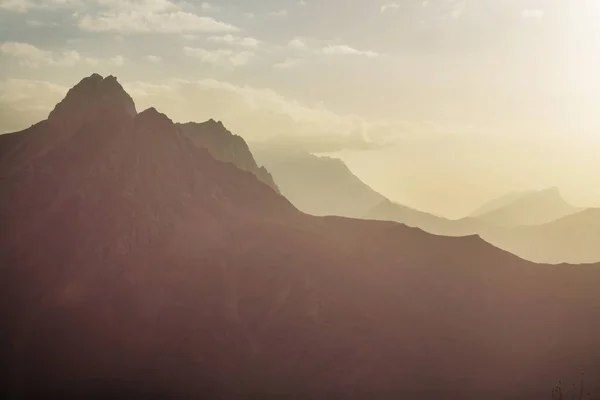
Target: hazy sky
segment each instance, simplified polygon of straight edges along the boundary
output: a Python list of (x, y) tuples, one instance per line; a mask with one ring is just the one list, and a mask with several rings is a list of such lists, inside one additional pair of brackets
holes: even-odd
[(467, 213), (481, 202), (514, 189), (559, 186), (566, 199), (578, 205), (600, 205), (600, 55), (600, 0), (399, 0), (391, 2), (368, 0), (226, 0), (209, 2), (168, 0), (0, 0), (0, 133), (18, 129), (44, 117), (71, 85), (93, 72), (116, 75), (136, 101), (139, 110), (153, 105), (177, 121), (219, 119), (250, 142), (269, 140), (281, 145), (341, 156), (358, 176), (389, 198), (449, 217)]

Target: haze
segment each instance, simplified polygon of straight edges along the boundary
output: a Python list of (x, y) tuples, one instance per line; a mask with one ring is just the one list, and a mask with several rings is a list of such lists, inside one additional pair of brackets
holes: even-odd
[(390, 3), (361, 0), (348, 5), (346, 1), (234, 1), (204, 2), (156, 1), (0, 0), (0, 68), (3, 72), (0, 87), (0, 132), (22, 129), (44, 117), (74, 83), (74, 79), (94, 72), (116, 74), (142, 110), (153, 105), (178, 122), (219, 119), (253, 146), (266, 141), (278, 148), (293, 148), (342, 158), (354, 174), (380, 193), (397, 202), (450, 218), (464, 216), (486, 201), (511, 191), (559, 187), (565, 200), (579, 207), (600, 206), (599, 139), (600, 7), (595, 0), (470, 0), (401, 1)]

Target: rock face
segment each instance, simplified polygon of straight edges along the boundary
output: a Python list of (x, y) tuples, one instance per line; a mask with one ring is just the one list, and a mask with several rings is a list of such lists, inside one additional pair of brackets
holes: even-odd
[(248, 146), (242, 137), (233, 134), (225, 128), (221, 121), (216, 121), (211, 119), (203, 123), (193, 123), (177, 124), (178, 129), (192, 141), (196, 145), (207, 149), (212, 156), (218, 160), (231, 163), (243, 170), (253, 173), (258, 179), (278, 192), (280, 192), (270, 173), (263, 167), (258, 166)]
[(132, 115), (126, 103), (113, 107), (93, 96), (81, 99), (77, 107), (99, 106), (84, 117), (62, 110), (61, 124), (46, 120), (29, 129), (0, 138), (0, 360), (0, 398), (85, 398), (330, 399), (334, 398), (381, 399), (545, 399), (558, 380), (576, 379), (582, 369), (587, 372), (587, 391), (599, 393), (600, 361), (600, 291), (600, 266), (549, 266), (531, 264), (491, 246), (476, 237), (450, 238), (433, 236), (395, 223), (306, 216), (249, 172), (213, 158), (208, 151), (193, 144), (169, 118), (153, 109)]

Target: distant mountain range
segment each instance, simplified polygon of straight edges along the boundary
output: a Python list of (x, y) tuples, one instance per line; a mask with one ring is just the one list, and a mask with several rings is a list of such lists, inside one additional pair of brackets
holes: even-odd
[[(584, 370), (590, 378), (585, 390), (600, 393), (600, 347), (599, 292), (600, 265), (536, 265), (494, 247), (474, 235), (458, 238), (437, 236), (393, 222), (305, 215), (257, 175), (253, 163), (240, 167), (242, 156), (228, 153), (239, 141), (222, 130), (217, 148), (210, 150), (190, 139), (190, 133), (153, 108), (138, 113), (134, 103), (115, 78), (93, 74), (74, 86), (46, 119), (26, 130), (0, 136), (0, 361), (0, 397), (24, 399), (162, 398), (247, 399), (545, 399), (558, 379), (571, 379)], [(231, 162), (218, 161), (222, 150)]]
[(500, 248), (505, 249), (523, 258), (534, 261), (554, 264), (566, 262), (577, 263), (591, 263), (600, 261), (600, 209), (587, 209), (542, 225), (532, 226), (524, 226), (491, 230), (482, 233), (482, 238)]
[[(500, 199), (504, 204), (498, 207), (492, 207), (492, 203), (488, 203), (483, 209), (487, 208), (490, 210), (482, 213), (480, 208), (478, 215), (471, 215), (483, 221), (498, 226), (511, 227), (541, 225), (551, 222), (563, 217), (582, 211), (582, 209), (574, 207), (567, 203), (561, 196), (558, 188), (551, 188), (546, 190), (526, 192), (511, 196), (504, 197)], [(507, 201), (509, 197), (512, 197), (512, 201)], [(497, 199), (495, 204), (500, 204)]]
[(595, 245), (597, 236), (593, 221), (580, 216), (594, 213), (570, 205), (562, 198), (557, 188), (510, 193), (484, 204), (467, 217), (455, 220), (451, 220), (395, 203), (372, 189), (353, 174), (341, 160), (296, 152), (282, 152), (279, 148), (277, 152), (263, 150), (256, 152), (257, 159), (267, 167), (283, 194), (301, 211), (317, 216), (332, 215), (373, 220), (394, 221), (438, 235), (449, 236), (462, 236), (479, 235), (490, 243), (531, 261), (553, 263), (571, 262), (576, 263), (600, 262), (600, 247)]

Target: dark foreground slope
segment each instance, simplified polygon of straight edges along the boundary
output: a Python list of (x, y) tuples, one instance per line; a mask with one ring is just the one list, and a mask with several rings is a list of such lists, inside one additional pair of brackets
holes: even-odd
[(32, 128), (0, 138), (0, 311), (1, 395), (12, 394), (16, 398), (48, 398), (367, 399), (546, 399), (558, 379), (573, 379), (585, 368), (588, 378), (587, 390), (599, 392), (600, 363), (599, 266), (548, 266), (531, 264), (491, 247), (477, 237), (449, 238), (433, 236), (395, 223), (306, 216), (252, 174), (216, 160), (188, 140), (168, 118), (152, 109), (137, 114), (133, 103), (114, 79), (94, 75), (78, 84), (48, 118)]

